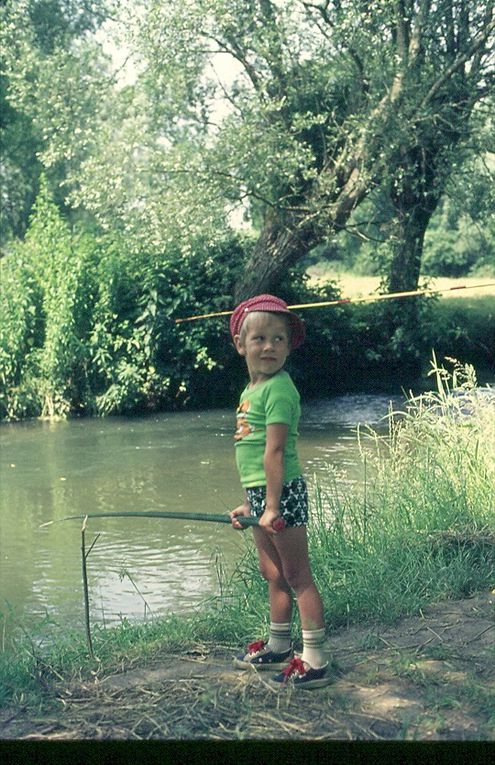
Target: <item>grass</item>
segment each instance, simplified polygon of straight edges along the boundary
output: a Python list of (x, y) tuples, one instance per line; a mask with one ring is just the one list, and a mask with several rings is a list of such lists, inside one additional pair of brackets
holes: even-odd
[[(333, 264), (322, 263), (308, 268), (310, 283), (324, 283), (330, 281), (336, 281), (341, 289), (342, 296), (346, 298), (361, 297), (372, 294), (379, 289), (380, 276), (360, 275), (350, 272), (341, 270)], [(491, 277), (485, 276), (481, 277), (469, 276), (455, 279), (446, 277), (421, 277), (420, 282), (420, 289), (422, 283), (426, 281), (427, 289), (448, 289), (462, 285), (470, 286), (469, 290), (452, 291), (451, 293), (443, 293), (443, 298), (447, 300), (463, 301), (480, 297), (488, 296), (493, 298), (495, 294), (495, 287), (481, 287), (470, 289), (475, 285), (486, 285), (495, 283), (495, 276)]]
[(410, 400), (404, 412), (389, 416), (389, 434), (384, 438), (372, 430), (359, 433), (362, 455), (366, 465), (366, 484), (360, 495), (335, 480), (332, 489), (316, 493), (315, 521), (311, 530), (314, 567), (325, 601), (327, 620), (332, 624), (371, 620), (392, 621), (402, 615), (416, 612), (426, 602), (447, 597), (461, 597), (493, 583), (495, 576), (495, 524), (495, 408), (492, 401), (478, 395), (473, 370), (456, 368), (452, 387), (445, 371), (435, 369), (437, 391)]
[(55, 640), (50, 632), (54, 624), (50, 619), (44, 619), (27, 629), (18, 621), (16, 632), (0, 653), (0, 707), (8, 704), (49, 706), (58, 703), (52, 692), (52, 687), (60, 681), (65, 683), (74, 682), (131, 667), (138, 661), (141, 667), (156, 654), (157, 650), (170, 651), (192, 646), (195, 642), (196, 632), (193, 622), (172, 616), (168, 618), (139, 625), (132, 624), (125, 620), (117, 627), (109, 629), (97, 625), (92, 628), (92, 640), (95, 658), (90, 657), (84, 632), (68, 632), (62, 637), (58, 631)]
[[(369, 643), (374, 646), (373, 623), (392, 622), (402, 616), (419, 612), (426, 604), (448, 598), (459, 598), (495, 585), (495, 407), (488, 395), (480, 395), (473, 368), (455, 366), (451, 374), (433, 365), (436, 391), (410, 398), (403, 411), (389, 414), (389, 432), (386, 437), (371, 429), (357, 432), (366, 476), (363, 488), (351, 487), (330, 469), (327, 488), (314, 487), (310, 533), (310, 550), (315, 576), (323, 598), (327, 623), (331, 628), (360, 623), (370, 624)], [(29, 631), (20, 629), (0, 654), (0, 703), (47, 703), (51, 683), (67, 677), (85, 677), (144, 663), (159, 651), (178, 652), (194, 645), (221, 645), (234, 648), (268, 629), (267, 586), (259, 577), (254, 548), (247, 540), (244, 554), (233, 574), (217, 564), (220, 595), (209, 598), (191, 617), (174, 617), (135, 626), (124, 621), (118, 629), (93, 628), (94, 661), (89, 658), (83, 634), (74, 634), (49, 642), (50, 623), (47, 619)]]

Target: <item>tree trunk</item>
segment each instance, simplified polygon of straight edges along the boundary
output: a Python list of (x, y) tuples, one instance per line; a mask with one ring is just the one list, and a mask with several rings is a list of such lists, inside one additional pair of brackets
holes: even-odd
[(443, 185), (438, 168), (442, 160), (442, 146), (431, 145), (426, 148), (417, 146), (408, 150), (404, 150), (401, 164), (396, 171), (396, 177), (401, 179), (391, 186), (390, 197), (395, 211), (390, 233), (390, 241), (392, 249), (392, 256), (386, 277), (389, 292), (413, 291), (417, 289), (420, 275), (425, 233), (443, 192)]
[(410, 212), (398, 209), (392, 230), (392, 247), (393, 253), (386, 279), (389, 292), (411, 291), (417, 289), (420, 275), (424, 238), (431, 214), (417, 214), (414, 210)]
[(242, 275), (235, 288), (235, 299), (237, 303), (254, 295), (266, 292), (276, 293), (279, 285), (284, 279), (288, 271), (316, 242), (315, 234), (311, 230), (298, 227), (296, 222), (281, 222), (274, 218), (267, 220), (255, 246), (253, 253)]

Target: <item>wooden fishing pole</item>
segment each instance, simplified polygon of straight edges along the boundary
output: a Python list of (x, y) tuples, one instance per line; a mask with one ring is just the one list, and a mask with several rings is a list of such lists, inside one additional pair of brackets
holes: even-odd
[[(231, 524), (231, 519), (229, 515), (221, 514), (214, 514), (191, 512), (167, 511), (144, 511), (142, 512), (124, 511), (122, 512), (105, 512), (89, 513), (82, 515), (67, 516), (55, 521), (51, 521), (41, 524), (40, 528), (48, 526), (58, 522), (77, 519), (92, 518), (131, 517), (171, 519), (212, 522)], [(237, 520), (246, 527), (259, 525), (259, 519), (254, 516), (237, 516)], [(273, 525), (275, 530), (279, 531), (285, 527), (284, 519), (278, 518)]]
[[(289, 305), (288, 309), (297, 310), (312, 308), (321, 308), (353, 303), (382, 301), (431, 294), (435, 294), (466, 289), (480, 289), (490, 287), (495, 287), (495, 282), (472, 285), (462, 285), (440, 289), (422, 289), (400, 292), (377, 295), (373, 294), (362, 297), (352, 298), (345, 298), (328, 301), (301, 304)], [(222, 311), (175, 319), (176, 324), (217, 317), (228, 316), (232, 314), (233, 310)]]

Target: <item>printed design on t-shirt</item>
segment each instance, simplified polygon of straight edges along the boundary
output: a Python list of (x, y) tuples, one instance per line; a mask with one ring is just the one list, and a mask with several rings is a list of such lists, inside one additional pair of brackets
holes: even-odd
[(250, 408), (250, 401), (244, 401), (239, 406), (236, 413), (237, 419), (237, 426), (234, 438), (236, 441), (244, 438), (249, 435), (254, 431), (254, 427), (248, 422), (247, 415)]

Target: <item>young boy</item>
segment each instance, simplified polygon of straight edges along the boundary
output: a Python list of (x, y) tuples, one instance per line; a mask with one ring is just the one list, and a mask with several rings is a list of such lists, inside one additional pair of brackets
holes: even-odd
[[(252, 528), (258, 553), (261, 574), (268, 581), (270, 612), (270, 632), (268, 641), (259, 640), (248, 645), (246, 652), (233, 661), (237, 668), (255, 667), (260, 670), (284, 670), (271, 679), (278, 687), (288, 682), (302, 688), (320, 687), (329, 683), (324, 647), (325, 634), (322, 602), (311, 573), (307, 540), (308, 504), (306, 487), (296, 450), (297, 427), (300, 415), (299, 394), (290, 377), (283, 368), (288, 354), (305, 340), (304, 323), (288, 309), (284, 301), (271, 295), (259, 295), (243, 302), (235, 309), (230, 322), (230, 330), (237, 350), (246, 360), (250, 381), (242, 394), (237, 412), (236, 460), (245, 494), (245, 502), (231, 512), (232, 524), (235, 529), (244, 529), (238, 517), (253, 514), (259, 517), (259, 526)], [(294, 659), (291, 638), (291, 625), (293, 594), (295, 594), (302, 624), (303, 654)]]

